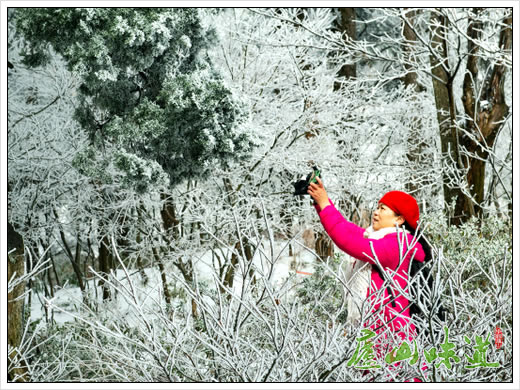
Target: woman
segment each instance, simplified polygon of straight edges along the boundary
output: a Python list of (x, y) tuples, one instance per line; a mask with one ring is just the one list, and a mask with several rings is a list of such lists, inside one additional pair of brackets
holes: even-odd
[(376, 333), (374, 351), (379, 358), (384, 359), (388, 353), (403, 341), (408, 341), (413, 348), (413, 339), (416, 335), (415, 327), (410, 320), (409, 300), (402, 294), (407, 292), (409, 266), (412, 260), (421, 262), (425, 261), (425, 252), (422, 246), (406, 228), (416, 231), (419, 218), (419, 210), (416, 200), (410, 195), (400, 191), (392, 191), (385, 194), (380, 200), (378, 206), (373, 215), (371, 229), (365, 229), (345, 220), (330, 200), (321, 180), (317, 177), (318, 183), (310, 183), (308, 192), (314, 200), (322, 225), (335, 244), (342, 250), (359, 261), (370, 264), (370, 282), (367, 288), (366, 297), (373, 308), (364, 325)]

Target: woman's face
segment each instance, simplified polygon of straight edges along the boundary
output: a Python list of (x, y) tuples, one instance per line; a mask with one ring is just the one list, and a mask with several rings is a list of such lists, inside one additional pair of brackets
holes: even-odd
[(374, 211), (372, 219), (372, 228), (376, 231), (382, 228), (391, 227), (395, 227), (396, 223), (399, 226), (404, 223), (404, 217), (396, 215), (394, 211), (384, 204), (379, 202), (377, 209)]

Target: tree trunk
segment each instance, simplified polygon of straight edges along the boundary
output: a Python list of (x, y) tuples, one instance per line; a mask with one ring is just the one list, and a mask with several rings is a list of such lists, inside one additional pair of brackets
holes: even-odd
[[(194, 289), (194, 285), (193, 270), (191, 263), (183, 263), (182, 258), (173, 264), (179, 269), (185, 280), (188, 285)], [(191, 301), (192, 316), (195, 318), (198, 318), (197, 304), (194, 298), (192, 298)]]
[[(224, 277), (223, 284), (228, 287), (231, 288), (233, 287), (234, 278), (236, 267), (238, 263), (239, 256), (234, 252), (236, 251), (236, 252), (240, 251), (240, 241), (239, 241), (235, 244), (234, 249), (235, 251), (234, 251), (231, 256), (231, 260)], [(224, 292), (223, 288), (220, 292)]]
[[(409, 131), (408, 138), (408, 146), (406, 154), (409, 174), (405, 187), (408, 192), (413, 194), (417, 197), (420, 192), (422, 186), (417, 185), (419, 182), (423, 183), (425, 179), (421, 173), (423, 167), (429, 165), (423, 156), (426, 145), (423, 134), (421, 133), (422, 127), (422, 115), (417, 114), (412, 117), (412, 125)], [(419, 11), (412, 10), (407, 13), (403, 28), (403, 36), (406, 42), (403, 48), (405, 58), (412, 57), (414, 50), (417, 40), (414, 24), (417, 15)], [(425, 91), (425, 87), (419, 83), (417, 73), (408, 61), (405, 61), (404, 66), (407, 72), (404, 78), (404, 84), (415, 92), (413, 99), (418, 99), (420, 93)], [(423, 184), (428, 186), (428, 183)]]
[[(7, 333), (7, 344), (18, 350), (21, 342), (23, 329), (23, 317), (24, 299), (15, 300), (24, 293), (25, 287), (25, 283), (20, 283), (8, 294), (7, 313), (8, 326)], [(8, 222), (8, 253), (14, 249), (14, 252), (8, 255), (7, 274), (8, 282), (13, 276), (16, 278), (23, 276), (25, 272), (24, 263), (24, 248), (23, 239), (21, 235), (15, 231), (12, 225)], [(8, 356), (8, 381), (25, 382), (29, 380), (27, 368), (22, 357), (16, 355), (19, 354), (15, 351)]]
[[(345, 39), (355, 40), (357, 38), (355, 21), (356, 15), (356, 8), (339, 8), (340, 16), (337, 18), (335, 23), (337, 28), (345, 37)], [(356, 69), (356, 64), (343, 64), (338, 73), (338, 76), (343, 77), (346, 79), (356, 78), (357, 74)], [(334, 91), (340, 89), (342, 84), (341, 82), (335, 81), (334, 84)]]
[[(431, 22), (432, 26), (436, 26), (432, 31), (432, 53), (430, 56), (430, 60), (433, 76), (432, 80), (438, 120), (441, 145), (442, 159), (445, 166), (455, 164), (459, 161), (459, 151), (454, 120), (456, 118), (455, 105), (453, 101), (453, 92), (452, 77), (448, 72), (448, 59), (447, 46), (445, 35), (447, 32), (446, 20), (444, 16), (434, 13), (431, 15)], [(460, 197), (464, 196), (459, 189), (454, 188), (450, 188), (449, 184), (451, 180), (448, 172), (443, 168), (443, 187), (445, 206), (449, 211), (448, 213), (450, 224), (461, 224), (463, 216), (451, 210), (450, 205), (454, 199), (458, 205), (460, 203)], [(459, 210), (458, 206), (454, 210)], [(456, 169), (460, 168), (456, 165)]]
[[(175, 205), (173, 203), (170, 196), (165, 193), (161, 193), (161, 200), (163, 200), (163, 207), (161, 210), (161, 215), (166, 238), (169, 240), (171, 235), (173, 240), (177, 240), (179, 238), (180, 234), (179, 228), (180, 222), (176, 215)], [(161, 273), (161, 278), (163, 285), (163, 290), (167, 304), (170, 304), (171, 300), (171, 295), (169, 291), (164, 264), (160, 258), (159, 253), (153, 248), (154, 255), (157, 264)], [(187, 276), (183, 270), (184, 279), (188, 282)], [(167, 249), (161, 248), (161, 252)], [(188, 278), (192, 279), (190, 274)]]
[(163, 227), (167, 235), (172, 235), (174, 239), (179, 239), (179, 226), (180, 222), (176, 215), (175, 207), (171, 200), (171, 198), (168, 194), (162, 193), (161, 196), (161, 200), (164, 202), (163, 207), (161, 210), (161, 215), (163, 223)]
[[(170, 196), (165, 193), (161, 193), (161, 198), (164, 202), (163, 207), (161, 210), (161, 215), (166, 236), (169, 240), (170, 235), (175, 241), (181, 236), (181, 221), (178, 217), (173, 203)], [(193, 273), (193, 269), (190, 263), (186, 264), (182, 262), (182, 258), (173, 263), (181, 272), (187, 284), (193, 287), (194, 280)], [(166, 301), (169, 302), (171, 296), (168, 287), (164, 265), (162, 261), (158, 261), (158, 265), (161, 271), (163, 287)], [(198, 318), (197, 302), (192, 297), (191, 304), (192, 314), (194, 318)], [(158, 254), (154, 251), (156, 255), (156, 259), (158, 259)]]
[[(479, 15), (485, 9), (475, 9), (468, 22), (467, 33), (468, 55), (463, 86), (463, 102), (466, 119), (463, 128), (457, 128), (456, 120), (457, 116), (452, 82), (454, 75), (448, 74), (447, 67), (448, 62), (447, 45), (444, 35), (449, 30), (443, 15), (432, 14), (432, 25), (437, 24), (432, 33), (432, 53), (430, 57), (433, 76), (433, 84), (440, 132), (442, 152), (445, 163), (462, 172), (466, 171), (464, 188), (448, 188), (449, 176), (444, 171), (444, 197), (447, 205), (455, 200), (455, 207), (450, 216), (450, 223), (460, 225), (473, 216), (482, 217), (482, 204), (484, 200), (485, 171), (487, 159), (509, 110), (504, 99), (504, 85), (506, 68), (500, 60), (495, 64), (491, 75), (478, 73), (483, 68), (479, 66), (479, 46), (475, 44), (481, 38), (484, 27)], [(511, 49), (512, 39), (512, 17), (509, 13), (504, 20), (505, 27), (500, 31), (499, 44), (501, 52), (506, 52)], [(489, 102), (485, 107), (481, 106), (482, 101)], [(477, 91), (482, 93), (477, 96)], [(469, 196), (463, 192), (469, 192)]]
[(163, 286), (163, 291), (165, 299), (166, 302), (169, 307), (171, 307), (171, 295), (168, 286), (165, 269), (164, 265), (160, 256), (156, 249), (157, 248), (152, 248), (153, 254), (160, 271), (162, 284)]
[[(243, 244), (244, 255), (247, 262), (251, 262), (253, 257), (251, 245), (245, 237), (242, 241), (242, 245), (239, 240), (234, 246), (235, 252), (232, 253), (230, 266), (229, 264), (225, 275), (223, 281), (224, 286), (231, 288), (233, 287), (234, 278), (236, 270), (239, 260), (240, 256), (235, 253), (236, 252), (241, 253)], [(224, 291), (222, 288), (221, 290), (222, 294)], [(227, 297), (230, 298), (230, 296)]]
[[(80, 265), (81, 255), (81, 247), (79, 241), (79, 237), (77, 237), (76, 246), (76, 252), (77, 253), (73, 254), (66, 239), (64, 231), (60, 229), (59, 233), (66, 253), (71, 263), (74, 272), (78, 282), (78, 286), (79, 286), (82, 293), (83, 298), (87, 297), (85, 293), (86, 293), (83, 274), (82, 274)], [(56, 220), (60, 220), (57, 211), (53, 207), (53, 212)]]
[[(112, 270), (112, 258), (111, 260), (112, 255), (109, 249), (109, 245), (108, 238), (104, 237), (100, 243), (99, 252), (99, 269), (102, 276), (106, 278), (110, 273), (111, 268)], [(103, 300), (107, 300), (111, 298), (111, 294), (110, 287), (104, 281), (100, 280), (100, 284), (102, 287), (103, 292), (102, 297)]]
[[(499, 62), (495, 64), (492, 73), (479, 75), (478, 63), (479, 59), (478, 46), (473, 43), (482, 37), (483, 24), (478, 15), (485, 10), (479, 9), (473, 9), (473, 15), (477, 18), (469, 20), (467, 31), (468, 41), (468, 60), (463, 85), (463, 99), (464, 108), (467, 118), (465, 124), (465, 132), (462, 136), (460, 143), (471, 154), (475, 154), (477, 158), (468, 156), (464, 161), (468, 172), (466, 178), (472, 196), (475, 202), (474, 208), (477, 216), (482, 216), (482, 204), (484, 200), (484, 193), (486, 165), (485, 163), (488, 158), (504, 120), (510, 111), (505, 102), (504, 96), (505, 66)], [(499, 44), (501, 52), (511, 50), (512, 40), (512, 16), (505, 16), (504, 23), (505, 27), (500, 32)], [(465, 215), (470, 214), (470, 209), (473, 205), (469, 199), (465, 198), (463, 202), (457, 203), (459, 208), (458, 213)], [(483, 84), (479, 85), (475, 81), (483, 78)], [(477, 97), (476, 92), (481, 88), (482, 94)], [(489, 102), (485, 107), (481, 106), (482, 101)]]

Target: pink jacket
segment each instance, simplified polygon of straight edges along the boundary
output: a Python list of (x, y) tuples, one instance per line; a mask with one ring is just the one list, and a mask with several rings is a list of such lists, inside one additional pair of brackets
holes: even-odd
[[(374, 303), (373, 315), (365, 322), (365, 327), (369, 327), (377, 333), (384, 331), (384, 323), (388, 324), (391, 330), (396, 332), (404, 339), (410, 339), (415, 333), (415, 327), (410, 322), (409, 301), (388, 282), (382, 290), (383, 280), (375, 267), (374, 253), (389, 278), (391, 277), (403, 290), (407, 292), (408, 271), (410, 262), (412, 258), (418, 261), (424, 261), (425, 254), (421, 245), (417, 242), (412, 248), (409, 244), (413, 241), (413, 236), (407, 232), (406, 237), (401, 233), (391, 233), (379, 239), (370, 239), (364, 237), (365, 230), (353, 223), (346, 221), (329, 199), (331, 205), (321, 210), (319, 206), (315, 206), (323, 226), (326, 231), (335, 244), (343, 251), (355, 258), (372, 264), (371, 281), (367, 294), (370, 302)], [(395, 299), (392, 305), (392, 299), (386, 286), (390, 286), (390, 290)], [(398, 331), (407, 325), (410, 327), (407, 332)], [(397, 269), (398, 272), (391, 276), (392, 271)], [(403, 261), (399, 264), (402, 257)]]

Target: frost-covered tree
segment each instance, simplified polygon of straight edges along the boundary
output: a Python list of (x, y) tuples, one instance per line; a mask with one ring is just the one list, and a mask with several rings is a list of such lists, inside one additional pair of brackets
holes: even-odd
[[(369, 202), (375, 200), (389, 186), (394, 186), (386, 178), (405, 170), (394, 157), (393, 149), (400, 146), (406, 138), (406, 123), (412, 95), (403, 88), (390, 92), (366, 82), (346, 81), (340, 71), (342, 67), (328, 48), (316, 47), (320, 39), (304, 28), (279, 21), (291, 18), (301, 18), (310, 25), (331, 27), (337, 18), (337, 13), (329, 9), (314, 10), (282, 9), (265, 14), (265, 10), (231, 9), (209, 14), (218, 30), (219, 42), (209, 53), (236, 94), (242, 97), (250, 114), (248, 126), (255, 130), (257, 147), (249, 160), (231, 165), (229, 170), (216, 169), (216, 176), (205, 182), (190, 183), (176, 189), (175, 196), (187, 202), (170, 209), (171, 221), (175, 222), (185, 248), (189, 248), (193, 241), (212, 234), (246, 254), (254, 252), (255, 248), (242, 238), (235, 225), (244, 226), (253, 222), (265, 235), (262, 204), (267, 208), (276, 237), (300, 240), (304, 232), (317, 235), (316, 246), (319, 257), (329, 257), (332, 248), (321, 231), (309, 199), (293, 197), (293, 182), (310, 169), (308, 163), (312, 161), (321, 168), (335, 199), (349, 217), (365, 225), (369, 216)], [(215, 265), (225, 283), (232, 283), (237, 264), (235, 255), (230, 259), (220, 255), (216, 249)], [(294, 255), (296, 265), (300, 248), (292, 241), (288, 252)], [(420, 107), (425, 101), (414, 103)]]
[[(369, 83), (373, 89), (384, 85), (387, 90), (397, 89), (402, 82), (413, 88), (414, 101), (421, 94), (422, 106), (412, 102), (405, 130), (411, 143), (407, 149), (393, 156), (408, 155), (403, 163), (412, 167), (414, 172), (407, 187), (416, 190), (432, 186), (433, 182), (428, 177), (428, 172), (435, 177), (441, 171), (445, 206), (451, 222), (458, 223), (473, 215), (491, 212), (499, 205), (497, 212), (502, 213), (500, 209), (511, 204), (510, 171), (507, 161), (499, 157), (496, 151), (505, 141), (504, 156), (508, 155), (508, 137), (500, 135), (510, 129), (509, 100), (511, 85), (511, 17), (509, 8), (462, 9), (426, 9), (386, 8), (359, 10), (357, 19), (359, 34), (358, 39), (344, 39), (344, 36), (321, 25), (308, 24), (305, 19), (288, 13), (282, 15), (271, 12), (265, 12), (282, 23), (299, 26), (312, 34), (316, 39), (297, 44), (335, 52), (336, 63), (350, 64), (357, 63), (357, 81)], [(499, 182), (501, 203), (488, 202), (496, 187)], [(428, 163), (434, 156), (441, 156), (442, 170), (437, 163)], [(438, 148), (440, 152), (431, 153), (431, 148), (418, 147), (420, 143)], [(427, 105), (434, 108), (435, 127), (431, 126), (431, 110)], [(417, 112), (424, 114), (418, 127)], [(422, 166), (424, 175), (420, 175), (417, 168)], [(411, 84), (410, 76), (416, 80)], [(452, 210), (452, 200), (456, 206)]]
[[(21, 61), (19, 52), (22, 41), (12, 22), (16, 11), (11, 9), (9, 24), (9, 47), (8, 54), (10, 65), (8, 77), (9, 100), (8, 105), (8, 220), (24, 238), (27, 253), (32, 253), (33, 259), (39, 259), (44, 248), (48, 248), (57, 240), (64, 247), (73, 246), (68, 261), (73, 266), (76, 282), (83, 285), (82, 267), (76, 265), (79, 258), (71, 253), (82, 250), (72, 243), (77, 236), (74, 231), (76, 227), (82, 226), (81, 230), (85, 228), (85, 221), (92, 221), (92, 215), (83, 219), (86, 213), (84, 209), (83, 196), (88, 197), (89, 191), (87, 180), (81, 177), (72, 166), (72, 161), (76, 152), (85, 145), (86, 138), (72, 119), (74, 94), (77, 79), (67, 72), (61, 59), (54, 57), (47, 65), (36, 70), (28, 69)], [(45, 284), (47, 293), (53, 295), (54, 283), (58, 284), (59, 276), (51, 283), (51, 271), (47, 273), (49, 285)], [(53, 276), (60, 272), (57, 268), (63, 268), (61, 262), (53, 260)], [(59, 246), (53, 246), (52, 256), (59, 257)], [(74, 223), (63, 217), (68, 213), (75, 216)], [(38, 264), (27, 263), (27, 273)], [(29, 289), (35, 280), (29, 279)], [(28, 295), (31, 303), (32, 294)]]
[[(262, 128), (262, 136), (272, 148), (261, 152), (245, 178), (257, 172), (273, 158), (275, 162), (282, 160), (289, 173), (284, 182), (282, 175), (266, 175), (276, 196), (269, 199), (289, 200), (286, 195), (293, 189), (288, 182), (307, 169), (306, 163), (312, 160), (322, 167), (327, 182), (334, 191), (333, 197), (342, 203), (348, 214), (358, 220), (366, 219), (370, 204), (388, 188), (403, 187), (411, 170), (406, 159), (406, 143), (416, 121), (413, 113), (423, 112), (425, 129), (432, 131), (424, 135), (427, 146), (424, 154), (433, 153), (437, 144), (432, 140), (434, 112), (432, 102), (399, 85), (388, 87), (388, 81), (381, 77), (379, 67), (371, 65), (358, 66), (356, 77), (343, 75), (344, 64), (361, 63), (354, 53), (346, 52), (344, 43), (338, 45), (334, 39), (346, 40), (344, 32), (332, 28), (338, 19), (337, 11), (330, 9), (292, 9), (256, 10), (229, 10), (229, 19), (219, 19), (220, 34), (238, 44), (222, 43), (222, 50), (215, 50), (216, 54), (225, 53), (221, 66), (242, 93), (250, 96), (251, 121), (258, 128)], [(427, 189), (423, 197), (428, 198), (430, 184), (438, 175), (437, 161), (430, 159), (416, 174), (419, 187)], [(255, 27), (249, 27), (248, 18), (256, 19)], [(253, 188), (263, 190), (258, 178)], [(290, 215), (302, 214), (296, 210), (287, 210)]]
[[(76, 119), (88, 132), (95, 152), (108, 144), (112, 146), (110, 158), (118, 168), (124, 171), (139, 190), (144, 191), (156, 181), (162, 168), (174, 183), (193, 177), (209, 175), (215, 162), (224, 163), (249, 150), (247, 136), (239, 131), (238, 125), (244, 116), (238, 103), (213, 69), (203, 51), (213, 42), (212, 33), (201, 24), (197, 9), (70, 8), (60, 9), (33, 8), (17, 10), (17, 27), (28, 43), (25, 53), (26, 64), (42, 64), (49, 58), (44, 49), (49, 45), (66, 60), (69, 68), (81, 77), (81, 81)], [(87, 152), (81, 166), (93, 159), (92, 152)]]
[[(506, 91), (510, 89), (508, 82), (511, 72), (511, 10), (506, 8), (474, 8), (466, 9), (389, 9), (381, 13), (391, 20), (399, 19), (402, 24), (402, 38), (393, 40), (403, 48), (402, 56), (397, 57), (406, 70), (405, 78), (418, 72), (428, 75), (430, 79), (427, 85), (435, 99), (436, 110), (444, 169), (443, 177), (445, 202), (448, 206), (453, 200), (455, 208), (450, 211), (450, 222), (460, 223), (473, 216), (481, 216), (487, 207), (485, 197), (487, 184), (496, 178), (497, 173), (494, 149), (497, 138), (510, 121), (508, 95)], [(380, 45), (390, 44), (390, 40), (382, 38)], [(507, 190), (505, 202), (510, 203), (511, 199)]]
[[(430, 46), (433, 50), (430, 56), (434, 78), (433, 83), (439, 119), (441, 138), (446, 148), (443, 152), (451, 155), (454, 163), (461, 173), (463, 183), (455, 198), (454, 222), (459, 223), (473, 216), (481, 216), (484, 204), (486, 171), (486, 163), (491, 155), (498, 136), (510, 117), (505, 80), (511, 72), (512, 56), (512, 9), (483, 9), (475, 8), (463, 10), (459, 13), (454, 11), (434, 10), (431, 15), (431, 31)], [(457, 86), (454, 82), (454, 78), (463, 76), (462, 86)], [(463, 109), (455, 102), (459, 98), (462, 103)], [(461, 48), (461, 41), (465, 44)]]
[[(402, 28), (402, 34), (383, 34), (376, 42), (362, 41), (345, 45), (364, 57), (389, 64), (388, 72), (381, 76), (388, 79), (404, 76), (405, 82), (409, 82), (411, 76), (416, 75), (414, 83), (426, 89), (435, 99), (436, 116), (443, 164), (443, 183), (444, 199), (448, 211), (453, 200), (455, 207), (449, 213), (451, 223), (461, 223), (473, 215), (480, 216), (484, 213), (495, 212), (502, 213), (501, 208), (511, 203), (510, 169), (503, 170), (508, 164), (508, 130), (511, 126), (511, 117), (509, 113), (511, 83), (511, 10), (506, 8), (472, 9), (388, 9), (376, 11), (373, 22), (398, 21)], [(493, 204), (488, 201), (499, 182), (502, 200)], [(497, 148), (504, 151), (501, 158), (497, 156)]]
[[(106, 200), (114, 199), (116, 204), (124, 204), (125, 189), (140, 193), (161, 192), (163, 229), (169, 233), (157, 242), (163, 249), (169, 246), (179, 224), (174, 214), (173, 197), (164, 189), (167, 184), (174, 186), (183, 181), (209, 177), (218, 165), (226, 166), (232, 161), (246, 157), (252, 145), (241, 124), (246, 116), (238, 101), (222, 81), (205, 52), (214, 41), (214, 33), (202, 25), (198, 9), (178, 8), (89, 8), (45, 9), (19, 9), (16, 18), (18, 31), (24, 36), (26, 44), (23, 54), (27, 65), (39, 65), (48, 61), (47, 47), (51, 48), (65, 59), (69, 69), (81, 79), (75, 118), (89, 137), (91, 144), (76, 155), (74, 163), (79, 172), (92, 178), (97, 185), (115, 187), (116, 193), (103, 187), (99, 197)], [(100, 263), (106, 273), (112, 268), (113, 256), (110, 252), (108, 236), (111, 226), (101, 225), (96, 241), (100, 241)], [(122, 217), (114, 210), (108, 219), (117, 225), (122, 223)], [(125, 215), (137, 216), (137, 207), (127, 211)], [(154, 257), (159, 261), (162, 256), (154, 251)]]
[[(66, 125), (72, 116), (72, 105), (57, 105), (63, 98), (28, 119), (25, 114), (38, 112), (54, 101), (54, 94), (29, 94), (31, 80), (41, 88), (41, 78), (29, 78), (31, 71), (52, 82), (52, 68), (26, 68), (14, 57), (9, 88), (20, 86), (9, 110), (11, 124), (24, 117), (10, 132), (10, 180), (15, 177), (16, 191), (9, 196), (18, 225), (38, 239), (42, 231), (27, 226), (23, 206), (37, 198), (36, 207), (54, 205), (60, 213), (51, 220), (40, 216), (61, 246), (59, 231), (79, 237), (81, 245), (93, 240), (97, 260), (107, 262), (103, 269), (90, 268), (86, 287), (90, 297), (99, 299), (92, 311), (92, 301), (40, 298), (50, 313), (68, 312), (75, 320), (62, 324), (44, 321), (30, 326), (15, 366), (24, 363), (33, 381), (148, 381), (152, 382), (357, 381), (405, 380), (414, 377), (435, 381), (508, 381), (511, 377), (512, 294), (510, 233), (507, 223), (498, 220), (487, 229), (446, 227), (441, 218), (433, 218), (432, 240), (436, 246), (434, 263), (440, 279), (431, 295), (440, 296), (449, 313), (447, 325), (460, 357), (473, 353), (463, 336), (485, 335), (499, 325), (504, 331), (504, 349), (491, 348), (487, 358), (502, 365), (497, 369), (465, 370), (462, 364), (451, 371), (432, 368), (424, 378), (418, 366), (406, 365), (398, 372), (390, 373), (385, 365), (367, 374), (347, 364), (355, 351), (360, 329), (345, 322), (345, 293), (349, 289), (341, 272), (342, 254), (312, 263), (313, 274), (303, 277), (283, 268), (305, 250), (314, 259), (324, 257), (302, 239), (304, 229), (319, 231), (319, 223), (309, 200), (292, 196), (292, 182), (307, 172), (309, 159), (321, 166), (331, 196), (347, 217), (364, 225), (371, 203), (386, 189), (405, 186), (410, 175), (407, 141), (438, 128), (433, 97), (401, 84), (402, 64), (393, 69), (391, 61), (359, 60), (347, 39), (331, 28), (339, 18), (336, 9), (236, 9), (199, 11), (203, 21), (214, 23), (218, 39), (208, 51), (211, 62), (250, 117), (240, 130), (252, 133), (258, 147), (251, 151), (251, 159), (231, 162), (225, 167), (215, 165), (209, 178), (191, 177), (170, 187), (165, 168), (144, 152), (138, 138), (133, 150), (127, 132), (137, 137), (137, 110), (146, 118), (149, 104), (115, 116), (94, 134)], [(433, 327), (433, 338), (422, 332), (417, 339), (420, 352), (443, 343), (439, 325), (426, 316), (420, 325)], [(434, 171), (433, 181), (441, 178), (436, 159), (416, 175), (417, 189), (427, 195), (430, 183), (422, 180)], [(93, 96), (81, 95), (81, 109), (90, 108), (96, 119), (113, 108), (98, 109)], [(378, 10), (355, 10), (359, 37), (366, 37), (361, 20), (368, 23)], [(400, 19), (379, 18), (381, 30), (392, 27), (391, 38), (399, 39)], [(122, 160), (147, 169), (123, 170), (116, 146), (126, 147)], [(106, 302), (96, 295), (99, 280), (112, 299)], [(356, 74), (340, 71), (346, 63), (356, 63)], [(34, 166), (42, 168), (33, 184), (28, 178)], [(412, 134), (418, 113), (425, 114), (416, 133)], [(36, 95), (41, 100), (33, 112), (28, 105)], [(428, 75), (416, 69), (419, 82), (428, 81)], [(393, 56), (406, 51), (397, 45), (392, 48)], [(84, 149), (86, 142), (105, 148)], [(106, 134), (117, 117), (119, 127)], [(434, 142), (422, 152), (432, 153), (436, 146)], [(155, 128), (143, 135), (153, 140)], [(124, 129), (125, 118), (136, 126)], [(58, 196), (48, 192), (55, 182)], [(169, 120), (163, 116), (151, 127)], [(152, 282), (143, 285), (141, 273)], [(120, 269), (108, 272), (107, 263)], [(54, 115), (61, 126), (51, 126)], [(48, 141), (39, 148), (37, 139)], [(30, 197), (38, 187), (39, 197)]]

